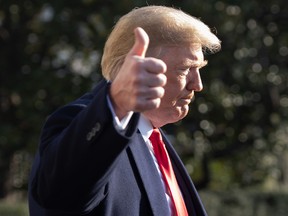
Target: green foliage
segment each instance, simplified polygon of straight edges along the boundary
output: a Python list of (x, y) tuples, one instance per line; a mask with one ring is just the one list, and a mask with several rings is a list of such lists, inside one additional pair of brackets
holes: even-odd
[[(212, 56), (208, 55), (209, 65), (203, 69), (202, 76), (204, 84), (204, 91), (196, 95), (196, 99), (191, 108), (190, 116), (170, 130), (182, 135), (178, 140), (180, 145), (188, 141), (183, 137), (189, 137), (189, 144), (185, 144), (187, 157), (187, 161), (191, 161), (191, 156), (208, 164), (207, 173), (200, 181), (208, 177), (211, 186), (217, 184), (218, 189), (248, 186), (259, 184), (265, 184), (266, 180), (272, 178), (278, 186), (287, 187), (287, 161), (282, 159), (286, 157), (288, 144), (287, 140), (288, 128), (287, 114), (288, 100), (288, 79), (287, 66), (288, 44), (287, 29), (284, 23), (287, 18), (287, 7), (284, 1), (229, 1), (204, 1), (200, 4), (196, 2), (184, 1), (182, 7), (190, 13), (200, 17), (211, 26), (217, 28), (217, 34), (222, 41), (222, 51)], [(199, 176), (199, 173), (191, 172), (192, 176)], [(198, 168), (192, 168), (197, 172)]]
[(287, 204), (288, 199), (287, 194), (283, 193), (268, 193), (264, 192), (246, 191), (233, 190), (226, 192), (221, 192), (203, 191), (200, 195), (206, 207), (209, 216), (231, 216), (229, 215), (238, 216), (243, 216), (241, 215), (250, 216), (270, 216), (272, 215), (283, 216), (287, 215), (288, 211)]
[(19, 202), (16, 203), (12, 202), (12, 203), (4, 201), (1, 201), (0, 204), (0, 215), (3, 216), (29, 216), (27, 205), (27, 204), (23, 202), (19, 203)]
[(99, 63), (105, 40), (116, 20), (122, 15), (136, 6), (151, 4), (159, 4), (177, 7), (197, 17), (212, 27), (222, 41), (222, 51), (215, 55), (207, 55), (210, 64), (203, 69), (202, 77), (204, 85), (204, 91), (197, 94), (189, 115), (186, 119), (174, 125), (169, 125), (165, 129), (174, 136), (177, 149), (185, 160), (187, 168), (199, 187), (222, 189), (262, 184), (266, 185), (272, 180), (277, 185), (288, 185), (288, 175), (285, 167), (288, 163), (285, 159), (287, 155), (288, 113), (288, 75), (287, 71), (288, 35), (286, 24), (288, 9), (285, 0), (262, 1), (258, 0), (254, 1), (205, 0), (201, 1), (175, 0), (150, 1), (142, 0), (123, 0), (119, 1), (101, 0), (23, 1), (3, 0), (0, 4), (0, 113), (0, 198), (13, 189), (26, 189), (28, 176), (21, 173), (21, 184), (15, 184), (15, 173), (8, 168), (17, 166), (19, 170), (27, 170), (27, 166), (20, 166), (16, 158), (22, 158), (22, 162), (30, 164), (36, 149), (42, 125), (46, 117), (58, 107), (67, 103), (89, 90), (100, 77)]

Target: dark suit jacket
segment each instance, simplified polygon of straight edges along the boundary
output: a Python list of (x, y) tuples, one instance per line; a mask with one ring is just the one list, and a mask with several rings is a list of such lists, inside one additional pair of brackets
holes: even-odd
[[(168, 206), (164, 190), (154, 163), (149, 151), (141, 135), (137, 129), (139, 114), (134, 114), (126, 130), (121, 133), (115, 129), (111, 113), (107, 104), (107, 91), (110, 85), (105, 81), (101, 81), (92, 92), (86, 94), (77, 100), (59, 109), (49, 117), (43, 128), (39, 150), (33, 165), (29, 187), (29, 200), (30, 216), (55, 215), (63, 216), (82, 215), (91, 215), (132, 216), (143, 215), (168, 216)], [(191, 215), (204, 216), (206, 214), (195, 188), (176, 152), (164, 136), (165, 142), (190, 216)]]

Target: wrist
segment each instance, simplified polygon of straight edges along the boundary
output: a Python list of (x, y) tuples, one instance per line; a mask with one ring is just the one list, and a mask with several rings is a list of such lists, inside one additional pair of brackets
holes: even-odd
[(108, 92), (112, 107), (113, 107), (115, 114), (119, 119), (120, 121), (130, 112), (126, 110), (121, 105), (119, 98), (121, 98), (117, 92), (117, 87), (113, 86), (113, 84), (111, 84), (109, 91), (110, 92)]

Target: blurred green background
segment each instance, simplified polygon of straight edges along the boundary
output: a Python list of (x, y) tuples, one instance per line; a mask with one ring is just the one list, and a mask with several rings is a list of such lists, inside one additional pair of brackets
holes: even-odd
[(211, 27), (222, 42), (222, 50), (214, 55), (207, 55), (209, 63), (202, 71), (204, 90), (197, 94), (188, 117), (177, 124), (165, 126), (165, 130), (171, 137), (203, 199), (205, 205), (210, 216), (239, 215), (251, 216), (258, 215), (288, 215), (288, 75), (287, 71), (288, 45), (288, 5), (286, 0), (138, 0), (60, 0), (56, 1), (40, 0), (0, 0), (0, 151), (0, 215), (27, 216), (26, 194), (30, 168), (38, 143), (41, 128), (47, 116), (57, 108), (89, 91), (101, 77), (100, 61), (104, 43), (112, 27), (120, 16), (134, 8), (150, 4), (173, 6), (199, 18)]

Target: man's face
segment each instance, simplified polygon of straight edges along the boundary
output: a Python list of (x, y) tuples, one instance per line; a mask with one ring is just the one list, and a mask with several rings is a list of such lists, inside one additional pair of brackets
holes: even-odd
[(162, 47), (160, 53), (157, 57), (165, 62), (167, 66), (167, 70), (165, 74), (167, 78), (167, 82), (164, 88), (165, 92), (164, 96), (161, 101), (159, 108), (153, 110), (147, 111), (143, 113), (152, 123), (154, 127), (159, 127), (169, 123), (173, 123), (178, 121), (185, 117), (188, 113), (189, 109), (189, 105), (191, 101), (194, 96), (194, 91), (201, 91), (203, 87), (199, 71), (200, 68), (207, 64), (204, 60), (203, 54), (201, 46), (193, 44), (194, 45), (182, 46), (170, 46)]

